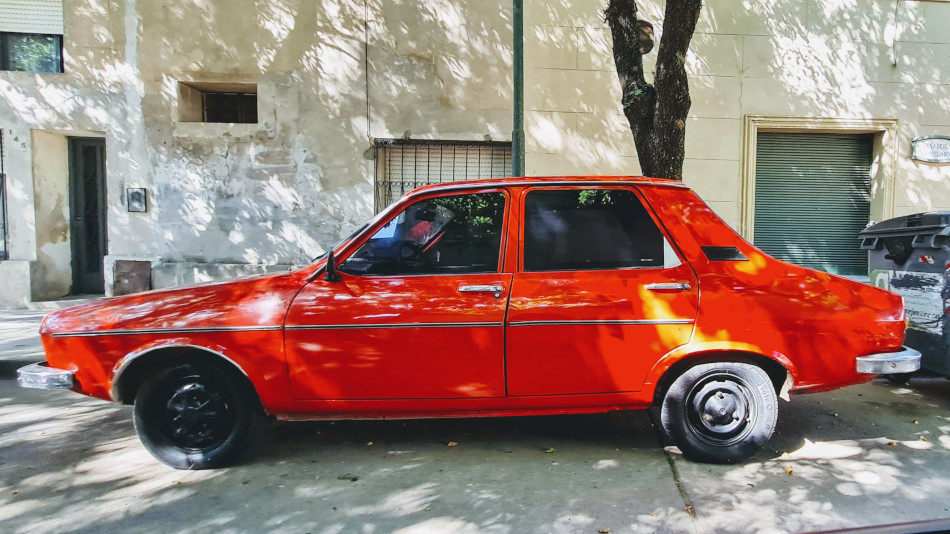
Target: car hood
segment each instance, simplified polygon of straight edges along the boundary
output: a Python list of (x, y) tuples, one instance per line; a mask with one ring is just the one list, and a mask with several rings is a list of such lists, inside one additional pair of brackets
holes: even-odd
[(108, 331), (120, 333), (132, 333), (143, 330), (163, 331), (180, 329), (223, 328), (241, 329), (259, 327), (282, 326), (289, 304), (306, 279), (299, 273), (283, 273), (257, 276), (223, 282), (215, 282), (178, 288), (160, 290), (95, 301), (51, 312), (44, 320), (40, 330), (40, 334), (86, 333)]

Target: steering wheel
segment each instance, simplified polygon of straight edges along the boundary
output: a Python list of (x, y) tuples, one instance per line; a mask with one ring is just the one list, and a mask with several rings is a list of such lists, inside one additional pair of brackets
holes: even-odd
[(398, 270), (401, 272), (407, 270), (415, 270), (422, 266), (426, 263), (423, 247), (411, 241), (405, 240), (400, 242), (396, 255)]

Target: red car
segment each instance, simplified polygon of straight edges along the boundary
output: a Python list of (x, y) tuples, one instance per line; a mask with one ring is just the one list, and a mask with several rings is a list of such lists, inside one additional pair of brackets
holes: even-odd
[(19, 380), (24, 387), (65, 388), (100, 398), (133, 405), (136, 429), (145, 447), (158, 459), (175, 468), (213, 468), (233, 462), (268, 419), (330, 419), (498, 416), (586, 413), (660, 405), (663, 425), (686, 456), (699, 461), (734, 462), (752, 455), (770, 438), (777, 420), (779, 398), (790, 392), (820, 391), (868, 381), (876, 374), (911, 372), (919, 367), (920, 352), (902, 346), (906, 319), (900, 297), (874, 287), (772, 259), (742, 239), (688, 188), (678, 181), (624, 177), (504, 179), (435, 185), (412, 191), (326, 255), (300, 271), (151, 292), (98, 301), (49, 313), (40, 329), (48, 361), (20, 369)]

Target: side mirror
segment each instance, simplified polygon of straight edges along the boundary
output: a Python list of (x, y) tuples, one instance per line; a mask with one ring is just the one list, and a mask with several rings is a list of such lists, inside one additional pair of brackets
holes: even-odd
[(331, 249), (328, 254), (324, 280), (331, 282), (338, 282), (342, 280), (336, 269), (336, 264), (334, 254)]

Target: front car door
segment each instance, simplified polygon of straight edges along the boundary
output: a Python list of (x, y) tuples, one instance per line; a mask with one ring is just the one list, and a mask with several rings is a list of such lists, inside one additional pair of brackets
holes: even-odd
[(383, 224), (338, 266), (341, 280), (333, 283), (320, 277), (303, 288), (290, 307), (284, 331), (288, 363), (294, 397), (307, 400), (434, 399), (494, 397), (505, 396), (504, 355), (504, 319), (511, 277), (501, 269), (508, 196), (504, 190), (496, 189), (473, 193), (436, 195), (414, 201)]
[(689, 266), (682, 262), (651, 213), (633, 188), (615, 187), (536, 187), (524, 191), (521, 201), (524, 226), (522, 233), (520, 267), (513, 280), (507, 326), (507, 366), (509, 394), (513, 396), (591, 394), (641, 391), (647, 373), (661, 356), (690, 340), (698, 304), (696, 277)]

